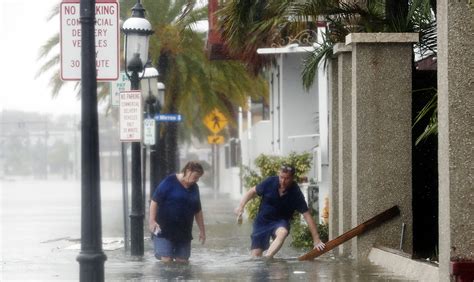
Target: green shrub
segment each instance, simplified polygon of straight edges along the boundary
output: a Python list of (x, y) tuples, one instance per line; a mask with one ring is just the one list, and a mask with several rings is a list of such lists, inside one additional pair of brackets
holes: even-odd
[[(304, 153), (298, 154), (294, 152), (285, 157), (271, 156), (262, 154), (257, 157), (254, 162), (259, 171), (259, 172), (252, 170), (248, 167), (244, 166), (242, 170), (244, 185), (248, 189), (254, 187), (267, 177), (277, 175), (282, 164), (288, 164), (295, 167), (295, 181), (300, 182), (306, 175), (311, 167), (312, 157), (310, 153)], [(312, 248), (312, 238), (307, 225), (301, 222), (301, 215), (297, 214), (291, 224), (291, 234), (292, 240), (291, 245), (300, 248)], [(257, 197), (248, 202), (246, 206), (246, 210), (250, 220), (254, 220), (257, 214), (260, 203), (260, 197)], [(323, 225), (319, 225), (318, 228), (321, 239), (326, 238), (327, 242), (327, 226)]]

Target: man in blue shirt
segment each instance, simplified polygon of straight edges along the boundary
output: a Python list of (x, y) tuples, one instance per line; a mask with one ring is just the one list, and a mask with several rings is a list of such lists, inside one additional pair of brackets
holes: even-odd
[[(239, 220), (244, 212), (244, 208), (248, 201), (258, 195), (262, 198), (258, 213), (253, 224), (253, 231), (251, 237), (251, 255), (255, 257), (260, 257), (266, 249), (265, 257), (272, 258), (280, 249), (289, 233), (290, 227), (290, 221), (295, 211), (301, 213), (307, 223), (313, 239), (314, 248), (320, 250), (324, 249), (325, 244), (320, 240), (316, 225), (309, 211), (307, 204), (299, 187), (294, 180), (295, 168), (288, 165), (283, 165), (280, 169), (278, 176), (269, 177), (256, 186), (247, 191), (242, 198), (239, 205), (235, 211)], [(270, 245), (270, 238), (274, 239)]]

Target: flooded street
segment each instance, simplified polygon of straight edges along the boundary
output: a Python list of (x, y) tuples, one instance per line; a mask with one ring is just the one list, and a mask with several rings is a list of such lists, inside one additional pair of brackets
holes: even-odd
[[(107, 281), (136, 281), (171, 280), (216, 281), (368, 281), (409, 281), (404, 278), (395, 276), (384, 269), (366, 262), (359, 262), (332, 257), (328, 254), (314, 261), (308, 262), (299, 262), (296, 258), (303, 252), (290, 248), (290, 237), (274, 260), (252, 259), (249, 255), (251, 224), (246, 221), (239, 227), (235, 222), (235, 218), (232, 212), (238, 201), (222, 196), (215, 196), (210, 189), (201, 188), (201, 193), (207, 236), (206, 245), (201, 245), (197, 239), (193, 241), (190, 264), (165, 264), (154, 259), (151, 241), (145, 231), (145, 254), (143, 258), (135, 258), (124, 252), (123, 245), (123, 228), (121, 182), (106, 182), (102, 185), (102, 233), (104, 240), (104, 251), (107, 256), (105, 264), (105, 277)], [(79, 265), (76, 258), (79, 253), (80, 221), (80, 183), (68, 181), (17, 181), (1, 181), (0, 197), (1, 203), (0, 213), (1, 217), (1, 281), (21, 280), (48, 281), (77, 281), (79, 277)], [(194, 232), (196, 239), (197, 229), (195, 225)]]

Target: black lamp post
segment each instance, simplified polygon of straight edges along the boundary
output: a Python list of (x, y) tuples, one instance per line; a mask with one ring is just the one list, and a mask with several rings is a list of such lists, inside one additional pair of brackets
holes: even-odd
[(104, 264), (106, 257), (102, 248), (101, 215), (100, 179), (98, 122), (97, 103), (97, 82), (95, 42), (94, 30), (95, 28), (95, 0), (81, 0), (80, 5), (81, 37), (81, 115), (82, 119), (81, 126), (81, 251), (77, 258), (80, 265), (80, 281), (104, 281)]
[[(143, 69), (148, 59), (149, 36), (153, 33), (150, 22), (145, 19), (145, 10), (142, 6), (139, 0), (132, 9), (131, 17), (124, 22), (122, 27), (122, 31), (125, 35), (125, 55), (126, 73), (131, 82), (131, 90), (139, 90), (140, 86), (140, 73), (143, 73)], [(140, 256), (144, 255), (144, 231), (143, 227), (144, 215), (142, 194), (141, 177), (141, 146), (140, 142), (132, 142), (131, 150), (132, 168), (131, 172), (132, 192), (132, 208), (130, 216), (131, 240), (131, 255)]]

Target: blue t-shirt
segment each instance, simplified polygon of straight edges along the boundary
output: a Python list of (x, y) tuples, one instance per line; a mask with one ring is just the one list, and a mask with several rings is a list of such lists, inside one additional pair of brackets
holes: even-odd
[(262, 224), (270, 222), (270, 221), (285, 220), (290, 221), (295, 211), (302, 213), (308, 211), (308, 207), (303, 195), (298, 185), (294, 182), (287, 188), (286, 193), (280, 196), (278, 191), (279, 185), (279, 176), (273, 176), (266, 179), (258, 185), (256, 187), (257, 195), (261, 196), (261, 202), (257, 216), (256, 221)]
[(162, 181), (154, 192), (152, 199), (158, 203), (158, 214), (156, 218), (157, 223), (160, 225), (161, 231), (160, 236), (172, 241), (188, 241), (192, 240), (192, 231), (194, 216), (197, 212), (201, 211), (201, 206), (199, 188), (197, 184), (194, 184), (187, 189), (178, 181), (176, 174), (168, 176)]

